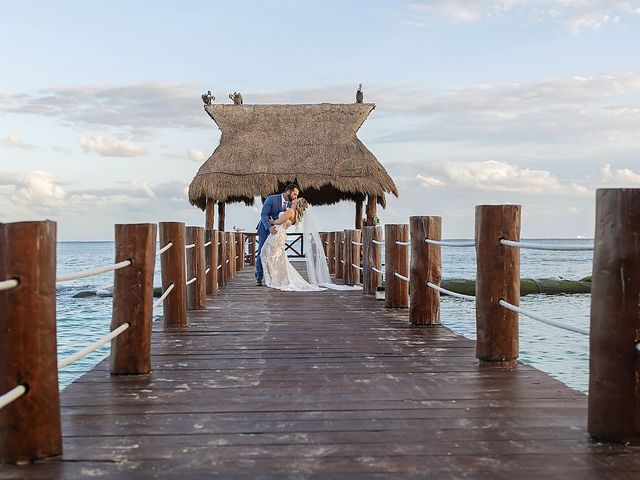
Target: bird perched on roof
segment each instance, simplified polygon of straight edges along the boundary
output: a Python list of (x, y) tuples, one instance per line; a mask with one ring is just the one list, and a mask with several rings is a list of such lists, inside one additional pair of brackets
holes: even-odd
[(363, 98), (362, 85), (360, 82), (356, 95), (356, 103), (363, 103)]
[(234, 92), (233, 94), (229, 94), (229, 98), (232, 99), (235, 105), (242, 105), (243, 103), (243, 99), (242, 95), (238, 92)]
[(211, 105), (214, 100), (215, 100), (215, 96), (213, 95), (212, 95), (211, 91), (207, 91), (207, 93), (202, 95), (201, 97), (205, 105)]

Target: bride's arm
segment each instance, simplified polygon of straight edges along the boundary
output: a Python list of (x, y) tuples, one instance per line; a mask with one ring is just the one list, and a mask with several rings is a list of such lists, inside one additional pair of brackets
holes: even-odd
[(281, 225), (285, 223), (289, 220), (293, 219), (294, 213), (294, 208), (290, 208), (286, 210), (284, 215), (283, 215), (278, 219), (273, 221), (273, 225)]

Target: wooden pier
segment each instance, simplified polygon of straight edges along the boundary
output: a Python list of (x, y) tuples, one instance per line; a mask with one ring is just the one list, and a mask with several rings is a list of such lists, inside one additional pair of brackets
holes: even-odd
[(278, 478), (379, 479), (418, 478), (449, 479), (637, 479), (640, 475), (640, 448), (592, 441), (587, 431), (587, 397), (530, 366), (520, 364), (514, 369), (481, 367), (475, 356), (475, 343), (441, 326), (416, 327), (408, 323), (407, 310), (381, 308), (383, 303), (358, 292), (287, 293), (255, 286), (252, 268), (245, 268), (214, 297), (207, 298), (206, 310), (189, 311), (187, 328), (164, 328), (162, 320), (154, 321), (152, 339), (152, 373), (145, 375), (110, 375), (107, 359), (60, 393), (64, 455), (26, 465), (0, 465), (0, 479), (177, 478), (273, 479)]

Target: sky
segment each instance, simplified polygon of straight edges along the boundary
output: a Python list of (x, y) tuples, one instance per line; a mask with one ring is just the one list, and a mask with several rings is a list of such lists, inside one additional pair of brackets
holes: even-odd
[[(476, 204), (522, 204), (522, 236), (530, 238), (593, 237), (596, 188), (640, 188), (640, 1), (573, 0), (375, 0), (152, 1), (0, 1), (0, 222), (50, 219), (58, 222), (58, 240), (112, 240), (115, 223), (182, 221), (189, 225), (203, 225), (205, 215), (187, 201), (186, 189), (199, 168), (217, 147), (221, 132), (204, 111), (200, 95), (210, 89), (219, 103), (231, 103), (227, 94), (239, 90), (247, 103), (351, 103), (359, 83), (363, 83), (365, 101), (377, 104), (357, 135), (394, 178), (400, 194), (378, 213), (382, 223), (407, 223), (411, 215), (441, 215), (444, 238), (473, 238)], [(353, 228), (354, 205), (346, 202), (315, 208), (314, 213), (325, 230)], [(227, 205), (227, 228), (256, 229), (260, 203), (253, 207)]]

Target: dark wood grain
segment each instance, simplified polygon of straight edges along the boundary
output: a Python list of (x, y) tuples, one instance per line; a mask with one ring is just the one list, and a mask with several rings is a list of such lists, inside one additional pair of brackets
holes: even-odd
[(410, 270), (411, 300), (409, 318), (412, 324), (419, 325), (435, 325), (440, 323), (440, 295), (438, 291), (427, 286), (428, 281), (440, 287), (441, 279), (441, 246), (425, 243), (425, 237), (434, 240), (441, 240), (441, 217), (435, 217), (411, 216), (410, 221), (411, 253)]
[(395, 242), (409, 242), (409, 229), (407, 224), (385, 224), (385, 307), (390, 308), (407, 308), (409, 305), (409, 284), (405, 281), (395, 276), (395, 272), (408, 278), (409, 274), (408, 247), (404, 245), (399, 245)]
[(164, 323), (166, 327), (183, 327), (187, 325), (186, 304), (186, 283), (185, 260), (185, 225), (181, 222), (160, 222), (159, 227), (160, 245), (165, 246), (171, 241), (174, 245), (161, 255), (161, 275), (163, 292), (167, 290), (172, 283), (174, 288), (163, 301)]
[(186, 266), (187, 272), (186, 276), (187, 280), (196, 279), (196, 281), (186, 286), (187, 296), (187, 306), (188, 310), (206, 309), (206, 278), (205, 273), (206, 267), (204, 243), (204, 227), (190, 226), (186, 228), (186, 236), (185, 243), (190, 245), (194, 243), (195, 247), (191, 248), (186, 251)]
[(216, 266), (219, 264), (218, 257), (218, 252), (219, 252), (217, 231), (209, 229), (205, 231), (205, 243), (211, 242), (209, 246), (205, 247), (205, 263), (209, 271), (206, 275), (206, 294), (212, 296), (217, 295), (218, 291), (218, 277), (219, 271)]

